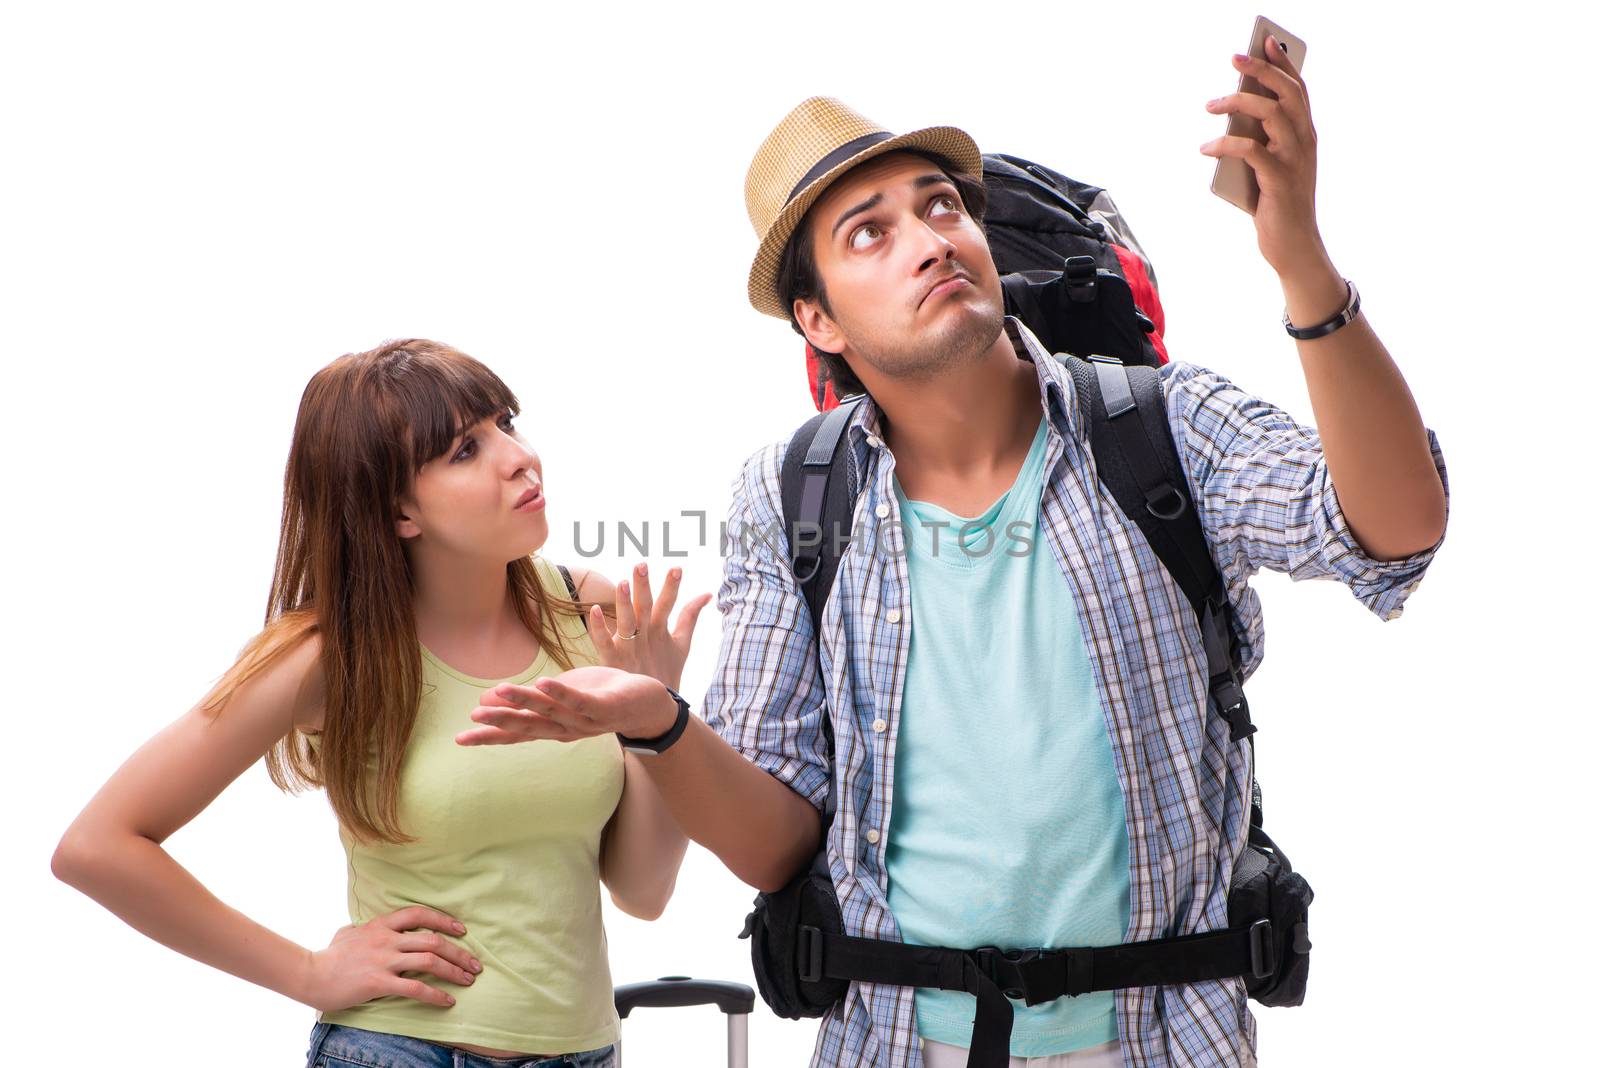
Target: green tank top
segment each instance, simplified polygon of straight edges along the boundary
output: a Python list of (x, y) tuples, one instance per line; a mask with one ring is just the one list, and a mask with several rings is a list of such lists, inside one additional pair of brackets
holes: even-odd
[[(609, 735), (568, 743), (545, 740), (500, 746), (463, 747), (454, 743), (456, 733), (475, 725), (468, 715), (484, 690), (503, 682), (521, 683), (563, 670), (543, 649), (530, 667), (507, 679), (475, 678), (446, 665), (424, 647), (422, 651), (422, 694), (415, 727), (402, 765), (399, 810), (402, 829), (418, 840), (404, 845), (358, 843), (341, 828), (340, 836), (348, 858), (348, 909), (353, 925), (417, 903), (460, 919), (468, 933), (458, 938), (484, 966), (470, 987), (429, 976), (417, 976), (456, 997), (456, 1005), (442, 1008), (393, 995), (318, 1017), (324, 1022), (441, 1042), (540, 1053), (567, 1053), (597, 1049), (617, 1041), (619, 1032), (602, 918), (599, 873), (599, 838), (621, 797), (624, 772), (620, 744)], [(598, 661), (581, 618), (557, 617), (575, 666)], [(570, 597), (556, 565), (535, 556), (540, 582), (553, 597)]]

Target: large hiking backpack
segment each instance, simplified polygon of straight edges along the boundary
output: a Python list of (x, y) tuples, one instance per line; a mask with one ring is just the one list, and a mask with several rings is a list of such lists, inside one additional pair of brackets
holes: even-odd
[[(1252, 792), (1249, 833), (1230, 882), (1228, 929), (1117, 946), (1014, 950), (912, 946), (845, 935), (827, 860), (827, 831), (836, 809), (836, 769), (830, 768), (822, 847), (810, 867), (779, 892), (758, 895), (742, 936), (751, 937), (754, 971), (762, 997), (781, 1017), (821, 1016), (843, 997), (851, 980), (964, 990), (979, 999), (968, 1068), (1004, 1068), (1012, 1015), (1008, 997), (1035, 1004), (1084, 992), (1242, 976), (1250, 996), (1266, 1005), (1298, 1005), (1303, 999), (1309, 963), (1307, 914), (1313, 891), (1264, 831), (1254, 768), (1253, 727), (1242, 689), (1227, 592), (1209, 550), (1169, 428), (1158, 366), (1165, 361), (1153, 274), (1103, 192), (1013, 156), (986, 156), (984, 170), (992, 201), (986, 224), (1010, 314), (1016, 315), (1068, 367), (1090, 430), (1090, 443), (1100, 481), (1126, 515), (1136, 524), (1197, 614), (1207, 659), (1210, 697), (1235, 742), (1250, 739)], [(820, 653), (822, 613), (853, 529), (857, 487), (844, 432), (861, 399), (840, 400), (827, 388), (813, 395), (822, 411), (793, 434), (782, 466), (782, 502), (791, 566), (808, 607)], [(822, 727), (832, 765), (832, 723), (825, 711)]]

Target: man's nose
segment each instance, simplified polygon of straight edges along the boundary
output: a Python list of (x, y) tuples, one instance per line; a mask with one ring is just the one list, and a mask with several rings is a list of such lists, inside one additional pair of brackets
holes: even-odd
[(921, 243), (918, 270), (919, 274), (935, 268), (941, 263), (955, 257), (957, 247), (943, 235), (925, 222), (918, 221), (917, 237)]

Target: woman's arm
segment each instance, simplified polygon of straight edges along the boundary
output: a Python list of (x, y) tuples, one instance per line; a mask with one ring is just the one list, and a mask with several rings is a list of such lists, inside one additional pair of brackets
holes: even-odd
[(52, 858), (51, 871), (149, 937), (189, 957), (319, 1009), (339, 1009), (384, 994), (399, 994), (442, 1006), (454, 1002), (446, 993), (391, 970), (401, 964), (460, 982), (471, 954), (431, 933), (401, 934), (395, 923), (454, 931), (452, 918), (420, 908), (414, 917), (397, 913), (362, 926), (342, 929), (329, 949), (314, 953), (258, 924), (220, 901), (163, 849), (160, 843), (199, 814), (217, 795), (293, 727), (312, 725), (320, 712), (319, 640), (313, 635), (238, 689), (226, 707), (214, 717), (201, 711), (203, 701), (136, 751), (99, 791), (65, 832)]
[[(689, 841), (672, 816), (662, 795), (634, 753), (624, 753), (625, 779), (622, 798), (601, 839), (600, 875), (618, 908), (640, 919), (653, 920), (661, 915), (674, 890), (676, 879)], [(596, 571), (572, 569), (580, 599), (605, 605), (615, 602), (616, 585)]]
[[(682, 736), (664, 753), (638, 758), (682, 829), (720, 858), (734, 874), (757, 889), (770, 892), (781, 888), (816, 855), (822, 838), (819, 811), (809, 799), (739, 753), (701, 718), (692, 715)], [(586, 666), (528, 686), (502, 684), (485, 695), (495, 703), (475, 708), (469, 716), (478, 725), (457, 735), (456, 742), (465, 745), (503, 745), (546, 739), (568, 742), (615, 733), (649, 738), (667, 731), (675, 718), (676, 704), (658, 680), (607, 666)]]
[[(625, 790), (634, 789), (633, 802), (643, 805), (650, 796), (635, 788), (633, 769), (642, 769), (681, 829), (720, 858), (740, 879), (765, 892), (781, 888), (816, 855), (822, 837), (818, 808), (806, 796), (737, 751), (702, 719), (692, 714), (684, 734), (664, 753), (639, 757), (631, 765)], [(496, 745), (550, 739), (566, 742), (613, 733), (650, 738), (670, 728), (677, 709), (662, 681), (621, 664), (619, 647), (603, 620), (590, 619), (590, 632), (603, 659), (619, 660), (619, 665), (586, 666), (525, 686), (503, 684), (483, 693), (484, 704), (469, 713), (476, 726), (457, 735), (458, 745)], [(634, 620), (655, 619), (655, 610), (669, 603), (667, 593), (646, 612), (631, 607), (619, 630), (630, 631)], [(664, 673), (675, 678), (684, 658), (676, 653), (657, 660)], [(673, 647), (685, 652), (693, 616), (677, 628)], [(608, 596), (605, 586), (589, 586), (592, 601)], [(635, 600), (651, 599), (642, 582), (636, 581)], [(590, 579), (573, 571), (582, 593)], [(668, 584), (675, 586), (677, 578), (669, 573)], [(626, 596), (618, 609), (629, 608)]]
[(651, 777), (641, 765), (642, 756), (624, 752), (625, 783), (621, 802), (602, 835), (600, 874), (618, 908), (639, 919), (652, 920), (660, 917), (671, 897), (688, 842)]

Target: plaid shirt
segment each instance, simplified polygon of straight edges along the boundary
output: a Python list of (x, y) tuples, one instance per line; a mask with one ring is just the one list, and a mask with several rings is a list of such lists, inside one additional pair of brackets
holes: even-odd
[[(704, 708), (708, 723), (742, 754), (823, 809), (829, 772), (820, 717), (831, 714), (839, 773), (837, 814), (827, 839), (828, 856), (847, 934), (900, 941), (889, 903), (885, 860), (899, 721), (914, 615), (893, 475), (896, 461), (882, 440), (878, 409), (868, 397), (845, 432), (860, 491), (850, 543), (823, 615), (820, 657), (806, 605), (789, 568), (781, 526), (780, 470), (787, 440), (756, 451), (735, 482), (724, 547), (726, 572), (718, 597), (724, 636)], [(1019, 357), (1032, 360), (1049, 426), (1039, 528), (1076, 600), (1125, 804), (1130, 857), (1130, 942), (1225, 928), (1230, 875), (1245, 838), (1249, 807), (1249, 747), (1229, 742), (1227, 723), (1209, 712), (1205, 656), (1193, 610), (1144, 539), (1098, 482), (1071, 374), (1010, 316), (1005, 326)], [(1246, 677), (1260, 662), (1263, 630), (1259, 599), (1246, 582), (1262, 566), (1300, 578), (1336, 578), (1381, 619), (1395, 619), (1438, 547), (1400, 561), (1374, 562), (1355, 541), (1339, 508), (1316, 432), (1215, 374), (1192, 365), (1168, 364), (1162, 373), (1169, 420), (1207, 538), (1229, 589)], [(1124, 1063), (1135, 1068), (1254, 1064), (1255, 1027), (1241, 979), (1119, 991), (1115, 997)], [(821, 1023), (812, 1068), (922, 1068), (913, 990), (890, 985), (852, 983), (846, 997)], [(1445, 467), (1432, 431), (1428, 440), (1442, 480)]]

